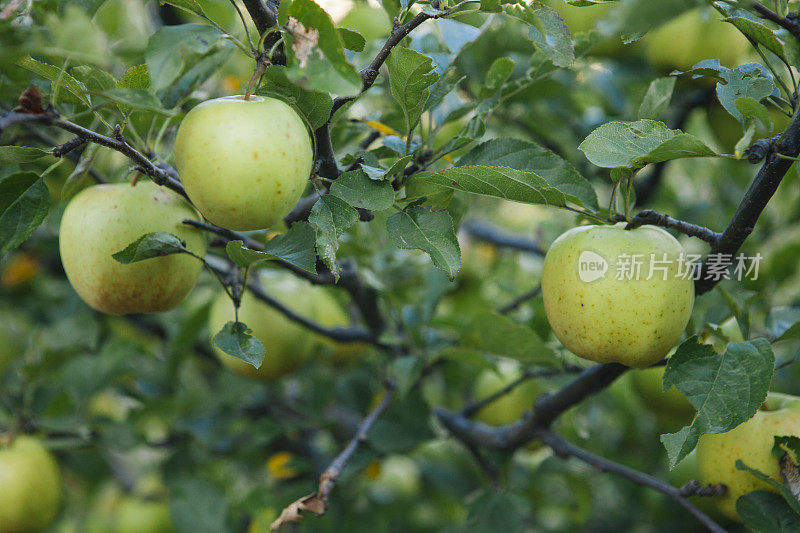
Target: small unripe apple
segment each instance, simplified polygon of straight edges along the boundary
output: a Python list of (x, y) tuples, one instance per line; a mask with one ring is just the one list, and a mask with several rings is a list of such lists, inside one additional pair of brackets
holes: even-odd
[(72, 286), (85, 302), (98, 311), (113, 314), (146, 313), (168, 310), (177, 305), (194, 286), (202, 266), (199, 260), (186, 254), (176, 254), (148, 259), (130, 264), (123, 264), (115, 260), (111, 255), (122, 250), (142, 235), (155, 232), (168, 232), (185, 241), (188, 250), (200, 256), (205, 254), (206, 245), (204, 236), (199, 230), (181, 223), (185, 218), (200, 220), (196, 211), (177, 194), (148, 181), (140, 181), (135, 186), (125, 183), (92, 186), (84, 190), (72, 199), (63, 214), (60, 227), (59, 245), (62, 264)]
[(55, 460), (39, 439), (31, 436), (18, 436), (5, 445), (0, 438), (0, 531), (6, 532), (23, 533), (41, 530), (48, 526), (57, 513), (61, 496), (61, 488), (59, 468)]
[(555, 240), (546, 254), (542, 276), (542, 293), (546, 315), (555, 334), (565, 347), (578, 356), (601, 363), (615, 362), (634, 367), (646, 367), (662, 359), (680, 338), (690, 316), (694, 300), (694, 284), (689, 277), (679, 276), (680, 261), (683, 248), (677, 240), (661, 228), (648, 225), (626, 231), (624, 222), (613, 226), (580, 226), (567, 231)]
[(171, 521), (168, 503), (161, 501), (142, 499), (127, 496), (119, 505), (119, 509), (117, 513), (115, 533), (172, 533), (174, 529)]
[(700, 475), (703, 483), (712, 484), (722, 483), (727, 486), (726, 494), (715, 499), (722, 513), (737, 521), (736, 501), (740, 496), (756, 490), (776, 491), (769, 484), (758, 479), (747, 471), (739, 470), (735, 466), (737, 459), (741, 459), (746, 465), (760, 471), (782, 484), (778, 458), (772, 454), (775, 436), (791, 436), (800, 437), (800, 398), (784, 394), (770, 393), (765, 404), (768, 410), (760, 410), (750, 419), (727, 433), (702, 435), (697, 446), (697, 457)]
[[(329, 328), (351, 328), (351, 319), (345, 310), (327, 290), (321, 287), (317, 287), (313, 289), (313, 314), (311, 318), (324, 327)], [(333, 363), (344, 364), (354, 361), (363, 356), (369, 349), (369, 345), (362, 342), (338, 342), (325, 336), (317, 335), (317, 348), (323, 355), (329, 354)]]
[(695, 412), (694, 408), (686, 398), (676, 387), (672, 387), (666, 391), (663, 391), (663, 375), (666, 367), (655, 367), (636, 370), (632, 372), (632, 380), (634, 387), (647, 407), (656, 417), (659, 427), (665, 431), (673, 432), (690, 422)]
[[(518, 385), (511, 391), (485, 406), (476, 414), (475, 418), (483, 423), (497, 426), (516, 422), (527, 411), (531, 410), (536, 399), (545, 389), (536, 380), (530, 379)], [(516, 365), (500, 365), (497, 372), (488, 369), (483, 371), (478, 375), (474, 387), (474, 396), (477, 401), (484, 399), (500, 391), (522, 376)]]
[(722, 65), (733, 68), (745, 58), (750, 46), (746, 38), (731, 24), (718, 19), (713, 10), (704, 10), (697, 8), (688, 11), (646, 34), (643, 40), (647, 58), (653, 64), (666, 70), (679, 69), (685, 71), (691, 69), (696, 63), (708, 59), (719, 59)]
[(188, 196), (204, 217), (216, 225), (235, 230), (254, 230), (270, 227), (281, 220), (296, 204), (307, 185), (312, 168), (312, 144), (305, 123), (292, 108), (280, 100), (259, 96), (252, 96), (246, 101), (243, 96), (232, 96), (206, 101), (193, 108), (186, 116), (180, 126), (175, 143), (175, 158), (177, 167)]
[[(312, 353), (316, 339), (312, 333), (265, 303), (257, 299), (248, 291), (242, 297), (239, 312), (239, 321), (247, 325), (264, 346), (266, 355), (260, 368), (256, 368), (246, 362), (223, 352), (214, 345), (214, 351), (225, 366), (244, 376), (269, 380), (278, 378), (300, 367)], [(313, 286), (292, 276), (275, 273), (275, 275), (264, 276), (264, 284), (265, 292), (299, 314), (312, 319), (315, 306)], [(212, 305), (209, 318), (209, 332), (212, 337), (221, 330), (224, 325), (235, 318), (233, 304), (225, 293), (221, 293)]]

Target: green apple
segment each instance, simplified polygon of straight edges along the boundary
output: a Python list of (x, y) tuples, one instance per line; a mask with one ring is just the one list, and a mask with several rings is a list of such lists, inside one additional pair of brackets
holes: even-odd
[(677, 69), (685, 71), (690, 69), (697, 63), (706, 59), (719, 59), (723, 66), (734, 67), (745, 58), (750, 48), (747, 39), (731, 24), (724, 22), (714, 15), (712, 10), (704, 10), (697, 8), (688, 11), (649, 33), (643, 38), (646, 56), (653, 65), (668, 70)]
[[(506, 394), (482, 408), (476, 415), (476, 419), (486, 424), (493, 425), (502, 425), (515, 422), (527, 411), (531, 410), (537, 397), (545, 390), (539, 382), (531, 379), (525, 381)], [(474, 385), (474, 398), (479, 401), (492, 395), (503, 389), (521, 376), (521, 371), (517, 365), (500, 364), (497, 372), (488, 369), (481, 372), (478, 376)]]
[(175, 142), (175, 160), (182, 182), (191, 201), (208, 220), (217, 225), (234, 230), (255, 230), (270, 227), (277, 223), (294, 207), (307, 185), (312, 168), (312, 144), (305, 123), (292, 108), (280, 100), (259, 96), (252, 96), (246, 101), (243, 96), (232, 96), (206, 101), (193, 108), (182, 121)]
[(724, 484), (728, 487), (725, 495), (715, 498), (722, 513), (733, 519), (738, 519), (735, 508), (736, 500), (744, 494), (758, 490), (774, 490), (770, 485), (745, 471), (737, 470), (735, 464), (737, 459), (741, 459), (746, 465), (759, 471), (782, 483), (778, 459), (772, 453), (775, 436), (793, 436), (800, 437), (800, 398), (784, 394), (770, 393), (765, 404), (766, 409), (759, 410), (752, 418), (727, 433), (719, 434), (704, 434), (700, 439), (697, 446), (697, 458), (702, 482), (709, 484)]
[(384, 9), (364, 4), (357, 4), (340, 20), (339, 26), (359, 32), (367, 41), (387, 37), (391, 30), (392, 24), (387, 13)]
[[(314, 287), (312, 297), (313, 305), (311, 318), (321, 325), (327, 328), (351, 328), (351, 319), (345, 310), (339, 303), (324, 287)], [(369, 351), (369, 345), (362, 342), (337, 342), (325, 336), (317, 335), (317, 347), (321, 355), (329, 355), (334, 363), (345, 364), (357, 360)]]
[[(308, 358), (314, 350), (316, 338), (312, 333), (298, 324), (288, 319), (284, 314), (252, 296), (249, 291), (243, 295), (239, 311), (239, 320), (248, 326), (265, 347), (266, 355), (260, 369), (255, 367), (214, 347), (214, 351), (225, 366), (242, 375), (269, 380), (278, 378), (300, 367)], [(315, 290), (311, 285), (290, 275), (276, 272), (264, 277), (265, 292), (300, 315), (313, 319), (315, 306)], [(222, 292), (212, 305), (209, 317), (209, 332), (212, 337), (229, 321), (234, 321), (234, 309), (231, 300)]]
[(168, 504), (162, 501), (136, 498), (137, 497), (126, 497), (120, 503), (117, 513), (115, 533), (170, 533), (174, 531), (170, 516)]
[(177, 254), (149, 259), (125, 265), (115, 260), (111, 255), (120, 251), (142, 235), (154, 232), (169, 232), (186, 242), (187, 248), (196, 255), (204, 256), (206, 247), (204, 235), (198, 230), (181, 223), (186, 218), (200, 220), (197, 212), (177, 194), (148, 181), (140, 181), (135, 186), (125, 183), (98, 185), (86, 189), (73, 198), (65, 210), (60, 224), (59, 245), (63, 267), (72, 286), (84, 301), (98, 311), (113, 314), (144, 313), (168, 310), (177, 305), (193, 288), (203, 264), (198, 260), (186, 254)]
[(642, 369), (638, 369), (632, 372), (632, 383), (646, 406), (656, 417), (661, 428), (665, 431), (675, 431), (690, 422), (696, 410), (680, 391), (674, 386), (663, 392), (663, 375), (666, 367), (661, 366)]
[(61, 495), (61, 488), (59, 468), (54, 458), (37, 437), (29, 436), (18, 436), (4, 442), (0, 437), (0, 531), (12, 533), (22, 533), (44, 529), (53, 519), (58, 511)]
[(380, 462), (378, 474), (369, 484), (370, 492), (374, 498), (382, 502), (389, 502), (418, 496), (422, 485), (420, 470), (416, 462), (407, 456), (397, 455), (389, 455)]
[[(644, 226), (628, 231), (623, 222), (612, 226), (580, 226), (567, 231), (555, 240), (546, 254), (542, 276), (542, 293), (546, 315), (555, 334), (566, 348), (580, 357), (602, 363), (615, 362), (634, 367), (646, 367), (662, 359), (679, 340), (692, 311), (694, 299), (694, 286), (692, 280), (680, 275), (682, 247), (678, 241), (663, 229), (652, 226)], [(625, 264), (641, 267), (628, 269)]]
[[(564, 20), (572, 35), (589, 32), (597, 27), (597, 22), (606, 16), (613, 3), (599, 4), (581, 7), (568, 4), (563, 0), (548, 0), (547, 4), (555, 10)], [(590, 54), (606, 56), (615, 55), (624, 49), (619, 35), (615, 35), (598, 43), (589, 52)]]

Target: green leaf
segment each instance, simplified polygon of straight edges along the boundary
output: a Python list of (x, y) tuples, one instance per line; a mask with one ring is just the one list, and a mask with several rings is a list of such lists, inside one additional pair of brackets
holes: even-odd
[(526, 528), (525, 524), (530, 521), (530, 504), (519, 494), (511, 491), (491, 490), (482, 490), (475, 498), (469, 501), (467, 507), (468, 513), (465, 531), (476, 533), (487, 533), (500, 531), (507, 532), (513, 532), (524, 531)]
[(338, 279), (340, 269), (336, 262), (336, 255), (339, 245), (338, 239), (349, 228), (359, 220), (359, 212), (343, 200), (335, 196), (323, 195), (315, 204), (310, 213), (308, 221), (316, 228), (316, 243), (317, 253)]
[(256, 368), (259, 368), (263, 362), (265, 355), (265, 348), (261, 341), (256, 337), (252, 335), (252, 331), (243, 322), (235, 322), (229, 321), (213, 338), (214, 345), (225, 353), (235, 357), (251, 365)]
[(16, 64), (52, 82), (51, 87), (51, 92), (55, 91), (57, 87), (65, 89), (71, 94), (80, 102), (86, 105), (90, 105), (90, 100), (86, 94), (86, 87), (68, 73), (64, 72), (58, 67), (28, 57), (19, 60)]
[(651, 82), (646, 92), (638, 112), (638, 119), (656, 119), (666, 109), (670, 102), (677, 79), (676, 77), (671, 76), (656, 79)]
[(288, 79), (286, 67), (278, 65), (272, 65), (265, 72), (262, 84), (255, 94), (279, 98), (295, 108), (305, 117), (312, 129), (317, 129), (328, 121), (333, 104), (330, 94), (304, 89)]
[(408, 451), (435, 436), (430, 423), (431, 414), (429, 408), (421, 394), (408, 394), (401, 397), (397, 397), (387, 411), (375, 424), (368, 437), (370, 446), (382, 453), (398, 453)]
[(734, 103), (736, 108), (744, 118), (746, 122), (750, 118), (757, 119), (770, 133), (773, 129), (773, 124), (767, 107), (751, 97), (743, 97), (735, 99)]
[(47, 156), (52, 155), (52, 153), (35, 147), (17, 146), (0, 146), (0, 166), (6, 166), (35, 161)]
[(245, 247), (242, 240), (230, 241), (226, 246), (226, 251), (228, 255), (238, 266), (246, 268), (256, 262), (266, 260), (282, 260), (312, 273), (316, 273), (315, 232), (312, 226), (306, 222), (295, 222), (286, 233), (276, 235), (265, 245), (262, 251), (253, 250)]
[(740, 497), (736, 502), (736, 512), (747, 527), (755, 533), (792, 533), (800, 531), (800, 516), (791, 509), (785, 500), (775, 493), (767, 491), (754, 491)]
[(124, 89), (134, 88), (139, 89), (148, 89), (150, 85), (150, 77), (146, 64), (140, 64), (128, 68), (124, 74), (117, 80), (116, 87)]
[(163, 232), (153, 232), (141, 236), (122, 250), (113, 254), (112, 257), (119, 262), (123, 264), (128, 264), (156, 257), (164, 256), (179, 253), (186, 253), (191, 254), (186, 247), (186, 243), (171, 233)]
[(455, 277), (460, 267), (461, 257), (459, 244), (455, 234), (452, 218), (446, 210), (435, 211), (419, 206), (412, 206), (401, 212), (393, 214), (388, 218), (386, 223), (390, 238), (398, 248), (423, 250), (430, 255), (435, 265), (446, 273), (451, 280)]
[(771, 486), (782, 496), (785, 501), (794, 512), (800, 514), (800, 501), (791, 490), (790, 487), (777, 481), (761, 471), (748, 466), (742, 459), (737, 459), (735, 463), (736, 468), (747, 472), (761, 481)]
[(569, 201), (578, 205), (597, 209), (597, 196), (591, 184), (568, 162), (550, 150), (532, 142), (509, 138), (498, 138), (480, 144), (458, 159), (457, 166), (470, 166), (475, 165), (500, 166), (533, 173), (541, 177), (551, 186), (564, 193)]
[(410, 133), (417, 124), (426, 102), (430, 95), (429, 87), (439, 79), (439, 74), (434, 70), (432, 58), (428, 57), (408, 48), (398, 46), (392, 49), (387, 62), (391, 93), (393, 97), (400, 105), (403, 110), (406, 122), (406, 131)]
[(735, 16), (725, 19), (725, 20), (733, 25), (743, 33), (744, 35), (757, 42), (783, 60), (787, 61), (783, 43), (778, 38), (775, 33), (762, 22), (739, 16)]
[(524, 203), (542, 204), (560, 207), (565, 206), (567, 201), (565, 194), (550, 185), (540, 176), (533, 172), (527, 172), (501, 166), (460, 166), (433, 174), (416, 176), (415, 179), (453, 189), (476, 194), (506, 199)]
[(43, 180), (33, 172), (19, 172), (0, 179), (0, 256), (24, 242), (41, 223), (49, 211), (51, 200), (48, 189)]
[(614, 121), (602, 125), (589, 134), (579, 147), (584, 153), (589, 161), (599, 167), (612, 168), (622, 167), (637, 168), (649, 163), (655, 163), (680, 158), (716, 156), (715, 152), (696, 137), (678, 130), (671, 130), (661, 122), (649, 120), (640, 120), (632, 123)]
[(387, 209), (393, 205), (395, 198), (395, 194), (391, 184), (386, 181), (378, 181), (370, 179), (361, 168), (344, 173), (335, 180), (331, 186), (329, 194), (343, 200), (354, 207), (376, 211), (381, 211)]
[(508, 317), (495, 312), (484, 311), (476, 313), (461, 332), (459, 339), (459, 347), (485, 352), (499, 356), (511, 358), (527, 364), (553, 366), (558, 363), (554, 353), (539, 337), (532, 329), (518, 324)]
[(156, 92), (167, 87), (175, 81), (183, 71), (186, 61), (192, 57), (207, 54), (222, 36), (221, 32), (214, 27), (202, 24), (183, 24), (175, 26), (164, 26), (158, 29), (150, 38), (145, 55), (152, 90)]
[(692, 337), (680, 345), (675, 353), (669, 360), (664, 373), (663, 384), (665, 391), (674, 385), (698, 411), (690, 425), (686, 426), (676, 433), (662, 435), (661, 439), (668, 452), (671, 466), (674, 466), (694, 449), (700, 436), (704, 433), (720, 434), (729, 431), (753, 416), (765, 400), (774, 369), (775, 357), (768, 342), (761, 338), (746, 342), (729, 344), (724, 354), (717, 354), (711, 346), (697, 343), (697, 337)]
[(121, 109), (138, 109), (150, 111), (165, 115), (172, 115), (174, 112), (164, 109), (160, 101), (151, 93), (145, 89), (131, 88), (114, 88), (97, 95), (104, 98), (119, 105)]
[(302, 77), (307, 88), (339, 94), (354, 94), (361, 90), (361, 77), (355, 68), (348, 62), (344, 52), (344, 43), (331, 18), (323, 9), (312, 0), (294, 0), (288, 7), (288, 18), (287, 25), (291, 31), (287, 38), (290, 44), (289, 49), (295, 55), (289, 66), (289, 77), (295, 81)]
[(159, 0), (160, 5), (168, 4), (174, 6), (187, 12), (193, 14), (197, 15), (203, 18), (206, 18), (206, 15), (201, 5), (195, 0)]
[(366, 45), (366, 40), (361, 34), (356, 31), (342, 27), (338, 27), (337, 30), (343, 43), (344, 48), (357, 52), (362, 52)]
[(480, 89), (480, 98), (487, 98), (499, 91), (509, 78), (514, 68), (514, 61), (509, 58), (502, 57), (494, 60), (488, 71), (483, 85)]
[(550, 7), (537, 2), (527, 4), (517, 4), (506, 6), (505, 13), (522, 21), (529, 24), (529, 37), (537, 47), (555, 66), (568, 67), (572, 65), (575, 57), (573, 42), (567, 25), (558, 13)]
[(177, 533), (216, 533), (228, 531), (227, 527), (228, 501), (224, 492), (219, 488), (205, 479), (197, 477), (182, 479), (170, 485), (170, 494), (169, 503), (171, 520)]
[(88, 92), (101, 92), (107, 90), (116, 86), (116, 80), (110, 73), (94, 67), (88, 66), (79, 66), (72, 69), (72, 75), (87, 88)]
[(720, 73), (720, 77), (727, 83), (717, 83), (716, 90), (719, 101), (728, 112), (740, 122), (744, 122), (744, 117), (735, 104), (736, 100), (743, 97), (748, 97), (760, 101), (773, 93), (775, 86), (772, 80), (764, 74), (765, 67), (751, 63), (739, 66), (734, 69), (728, 69)]

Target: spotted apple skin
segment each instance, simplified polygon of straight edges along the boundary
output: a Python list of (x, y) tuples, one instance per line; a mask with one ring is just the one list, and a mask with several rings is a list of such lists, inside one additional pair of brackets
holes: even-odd
[[(616, 362), (633, 367), (646, 367), (662, 359), (679, 340), (691, 314), (694, 301), (694, 287), (692, 279), (679, 277), (679, 260), (683, 251), (679, 242), (662, 228), (645, 226), (625, 231), (625, 223), (610, 226), (579, 226), (564, 233), (553, 242), (545, 257), (542, 278), (542, 291), (546, 316), (556, 336), (568, 350), (583, 358), (602, 363)], [(636, 263), (632, 256), (640, 256), (640, 274), (637, 279), (618, 279), (618, 273), (631, 273), (623, 265)], [(653, 256), (653, 275), (647, 280)]]
[(70, 201), (62, 217), (59, 235), (59, 246), (62, 263), (69, 282), (83, 300), (94, 309), (110, 314), (149, 313), (171, 309), (181, 302), (194, 286), (202, 266), (201, 261), (187, 254), (176, 254), (125, 264), (116, 261), (112, 256), (143, 235), (155, 232), (171, 233), (184, 241), (191, 252), (202, 257), (206, 249), (205, 237), (199, 230), (182, 223), (184, 219), (201, 220), (199, 215), (179, 194), (142, 179), (134, 186), (129, 183), (107, 184), (93, 186), (82, 191)]
[(727, 488), (726, 494), (714, 498), (721, 512), (732, 519), (739, 520), (736, 510), (736, 500), (743, 495), (756, 490), (764, 490), (777, 492), (773, 486), (757, 478), (748, 472), (736, 469), (736, 462), (739, 458), (748, 466), (760, 471), (779, 483), (783, 482), (780, 472), (779, 459), (772, 454), (775, 436), (791, 436), (800, 437), (800, 398), (778, 393), (769, 393), (766, 403), (769, 410), (760, 410), (750, 419), (727, 433), (702, 435), (697, 446), (697, 458), (701, 482), (705, 484), (724, 484)]
[(180, 178), (191, 201), (206, 219), (219, 226), (234, 230), (256, 230), (274, 226), (295, 206), (308, 183), (312, 168), (312, 144), (305, 123), (292, 108), (280, 100), (252, 95), (248, 101), (239, 95), (206, 101), (193, 108), (182, 121), (175, 141), (175, 159)]

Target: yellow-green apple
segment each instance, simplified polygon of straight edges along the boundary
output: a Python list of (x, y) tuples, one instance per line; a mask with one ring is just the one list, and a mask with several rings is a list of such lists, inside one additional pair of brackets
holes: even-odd
[(735, 467), (737, 459), (741, 459), (746, 465), (760, 471), (782, 484), (778, 458), (773, 455), (774, 436), (791, 436), (800, 437), (800, 397), (770, 392), (764, 406), (750, 419), (727, 433), (702, 435), (697, 446), (697, 457), (700, 475), (703, 483), (714, 484), (720, 483), (727, 486), (726, 494), (715, 498), (721, 512), (733, 519), (738, 519), (736, 511), (736, 501), (740, 496), (756, 490), (775, 490), (769, 484), (758, 479), (746, 471), (739, 470)]
[[(525, 412), (532, 409), (535, 398), (545, 390), (540, 383), (530, 378), (517, 386), (511, 391), (485, 406), (476, 415), (476, 419), (490, 425), (503, 425), (517, 421)], [(521, 371), (516, 364), (509, 365), (501, 364), (496, 372), (488, 369), (481, 372), (478, 376), (474, 385), (474, 398), (479, 401), (488, 397), (498, 392), (522, 376)]]
[[(547, 4), (555, 10), (563, 19), (567, 25), (571, 34), (585, 33), (597, 28), (597, 22), (608, 14), (608, 10), (614, 5), (612, 2), (581, 7), (568, 4), (563, 0), (548, 0)], [(623, 47), (620, 36), (616, 35), (601, 41), (590, 50), (591, 55), (616, 55)]]
[(653, 65), (668, 70), (676, 69), (689, 70), (697, 63), (706, 59), (719, 59), (723, 66), (733, 67), (743, 60), (749, 50), (749, 42), (732, 24), (724, 22), (714, 15), (714, 11), (697, 8), (688, 11), (650, 32), (643, 38), (646, 56)]
[[(346, 311), (332, 295), (325, 289), (321, 287), (314, 287), (311, 296), (313, 304), (311, 318), (321, 325), (327, 328), (351, 328), (351, 320)], [(364, 355), (370, 349), (368, 344), (361, 342), (337, 342), (325, 336), (317, 335), (317, 349), (323, 355), (329, 355), (334, 363), (345, 364), (354, 361)]]
[(367, 41), (387, 37), (391, 30), (391, 21), (387, 13), (384, 9), (364, 4), (356, 4), (339, 22), (339, 26), (359, 32)]
[(61, 488), (59, 468), (54, 458), (37, 437), (21, 435), (13, 438), (0, 437), (0, 531), (18, 533), (23, 533), (42, 530), (49, 525), (58, 511), (61, 495)]
[[(234, 371), (245, 376), (269, 380), (278, 378), (296, 369), (306, 361), (314, 349), (315, 337), (309, 330), (290, 320), (282, 313), (256, 298), (248, 291), (243, 295), (239, 311), (239, 320), (248, 326), (265, 347), (266, 355), (260, 368), (256, 368), (246, 362), (225, 353), (215, 346), (214, 350), (224, 365)], [(275, 275), (263, 276), (265, 292), (300, 315), (313, 319), (315, 305), (314, 288), (308, 283), (283, 273), (274, 273)], [(233, 304), (225, 293), (221, 293), (212, 305), (209, 317), (209, 332), (212, 337), (223, 328), (224, 324), (235, 319)]]
[(206, 101), (193, 108), (182, 121), (175, 142), (175, 161), (183, 184), (190, 199), (205, 218), (217, 225), (234, 230), (254, 230), (270, 227), (277, 223), (294, 207), (307, 185), (312, 167), (312, 144), (305, 123), (291, 107), (279, 100), (261, 96), (252, 96), (246, 101), (243, 96), (232, 96)]
[(112, 256), (144, 234), (155, 232), (168, 232), (185, 241), (188, 250), (197, 255), (204, 256), (206, 245), (204, 236), (199, 230), (181, 223), (185, 219), (201, 219), (196, 211), (176, 193), (147, 181), (140, 181), (135, 186), (125, 183), (97, 185), (86, 189), (73, 198), (65, 210), (60, 224), (59, 245), (63, 267), (72, 286), (84, 301), (98, 311), (113, 314), (144, 313), (168, 310), (177, 305), (193, 288), (202, 266), (199, 260), (186, 254), (176, 254), (148, 259), (130, 264), (119, 263)]
[(126, 497), (120, 502), (117, 514), (115, 533), (172, 533), (174, 529), (170, 518), (169, 507), (166, 502), (132, 497)]
[(674, 386), (663, 392), (663, 375), (666, 367), (651, 367), (653, 368), (638, 369), (632, 372), (632, 380), (634, 387), (639, 394), (644, 404), (656, 417), (660, 427), (665, 431), (675, 431), (690, 422), (695, 410), (691, 404), (681, 392)]
[(686, 265), (680, 262), (683, 250), (679, 242), (663, 229), (649, 225), (626, 231), (624, 222), (611, 226), (580, 226), (567, 231), (555, 240), (546, 254), (542, 276), (542, 292), (546, 315), (555, 334), (565, 347), (578, 356), (601, 363), (615, 362), (634, 367), (649, 366), (663, 358), (680, 338), (692, 311), (694, 299), (694, 285), (689, 277), (679, 275)]
[(368, 474), (373, 476), (369, 484), (369, 488), (373, 497), (383, 502), (393, 501), (418, 496), (421, 486), (420, 468), (415, 461), (409, 457), (401, 455), (391, 455), (379, 462), (377, 475), (373, 474), (374, 469), (368, 470)]

